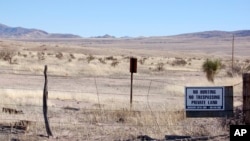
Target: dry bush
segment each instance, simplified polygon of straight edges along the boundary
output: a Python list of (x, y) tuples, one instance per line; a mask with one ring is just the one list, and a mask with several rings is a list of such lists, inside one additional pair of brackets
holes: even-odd
[(18, 64), (18, 59), (16, 58), (10, 63), (13, 64)]
[(27, 56), (27, 54), (23, 54), (23, 57), (26, 58)]
[(37, 55), (39, 61), (44, 60), (45, 60), (45, 53), (43, 52), (38, 52)]
[(106, 64), (106, 60), (102, 58), (100, 58), (98, 59), (100, 63), (105, 64)]
[(13, 63), (12, 60), (15, 55), (15, 52), (14, 51), (6, 50), (5, 51), (1, 51), (0, 54), (0, 59), (3, 59), (4, 61), (8, 61), (10, 65), (11, 64)]
[(248, 64), (250, 64), (250, 59), (246, 59), (244, 62)]
[(157, 63), (156, 66), (156, 71), (163, 71), (164, 69), (164, 63), (160, 62), (161, 63)]
[(63, 58), (63, 54), (60, 52), (59, 51), (56, 55), (56, 58), (61, 59)]
[(188, 62), (183, 59), (177, 58), (179, 59), (177, 59), (172, 62), (172, 66), (185, 66), (187, 63)]
[(25, 58), (29, 55), (25, 54), (22, 54), (21, 52), (18, 52), (17, 55), (20, 56), (24, 57)]
[(128, 59), (129, 61), (130, 57), (128, 56), (124, 56), (123, 59)]
[(78, 61), (84, 61), (86, 59), (82, 58), (78, 58)]
[(54, 54), (50, 52), (47, 53), (48, 56), (52, 56)]
[(74, 53), (73, 55), (72, 53), (69, 55), (71, 59), (75, 59)]
[(95, 57), (91, 55), (88, 55), (90, 56), (86, 56), (88, 57), (86, 58), (88, 63), (90, 63), (93, 59), (94, 61)]
[(145, 58), (141, 58), (139, 61), (139, 62), (142, 66), (145, 62), (147, 58), (143, 57)]
[(116, 67), (119, 63), (119, 61), (115, 60), (113, 60), (113, 62), (111, 64), (112, 67)]
[(110, 57), (106, 57), (105, 60), (109, 60), (114, 61), (112, 60), (117, 60), (117, 58), (112, 57), (114, 56), (108, 56)]
[(241, 74), (246, 73), (250, 71), (250, 63), (245, 62), (241, 63), (238, 62), (234, 63), (234, 64), (233, 68), (229, 68), (227, 72), (227, 74), (229, 77), (233, 77), (235, 75), (243, 75)]

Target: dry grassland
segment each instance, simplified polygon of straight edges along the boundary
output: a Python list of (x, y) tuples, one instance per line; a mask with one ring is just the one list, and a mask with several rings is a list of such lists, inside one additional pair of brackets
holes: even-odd
[[(234, 86), (234, 107), (242, 105), (242, 83), (241, 73), (250, 71), (250, 62), (248, 57), (250, 44), (247, 38), (238, 39), (235, 55), (235, 74), (231, 77), (230, 39), (182, 39), (158, 37), (160, 38), (116, 39), (46, 40), (24, 40), (20, 41), (8, 40), (0, 40), (0, 88), (0, 106), (21, 110), (25, 114), (15, 114), (1, 113), (1, 123), (0, 140), (45, 140), (46, 133), (42, 111), (42, 94), (44, 80), (43, 73), (44, 65), (48, 65), (49, 93), (49, 111), (48, 115), (53, 135), (49, 140), (138, 140), (138, 136), (147, 135), (154, 138), (161, 139), (166, 135), (185, 135), (195, 137), (225, 135), (227, 141), (228, 129), (221, 125), (221, 120), (210, 118), (204, 118), (190, 119), (185, 117), (184, 108), (184, 86)], [(208, 82), (201, 69), (202, 63), (208, 58), (220, 59), (224, 66), (215, 79), (214, 83)], [(138, 73), (134, 74), (134, 89), (133, 106), (131, 110), (129, 105), (130, 85), (129, 60), (131, 56), (138, 58)], [(16, 129), (10, 125), (21, 120), (31, 121), (29, 130), (25, 131)]]

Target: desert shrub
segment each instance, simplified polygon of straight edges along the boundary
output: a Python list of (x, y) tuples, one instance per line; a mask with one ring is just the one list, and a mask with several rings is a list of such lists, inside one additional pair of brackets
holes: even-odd
[(161, 63), (157, 63), (156, 66), (156, 71), (163, 71), (164, 69), (164, 63), (160, 62)]
[(12, 62), (12, 64), (18, 64), (18, 59), (16, 57)]
[(106, 64), (106, 62), (104, 58), (100, 58), (98, 59), (100, 63), (105, 64)]
[(214, 76), (217, 74), (221, 67), (221, 61), (219, 60), (212, 60), (208, 59), (203, 63), (202, 68), (203, 72), (207, 73), (206, 74), (206, 78), (207, 76), (208, 81), (213, 82), (214, 82)]
[(43, 52), (38, 52), (37, 55), (39, 61), (44, 60), (45, 60), (45, 55), (44, 57), (45, 53)]
[(179, 59), (177, 59), (172, 62), (172, 66), (183, 66), (187, 64), (187, 63), (188, 62), (183, 59), (177, 58)]
[(113, 60), (113, 62), (111, 64), (112, 67), (116, 67), (119, 63), (119, 61), (115, 60)]
[(245, 72), (249, 72), (250, 70), (250, 63), (247, 67), (246, 65)]
[(26, 58), (27, 56), (27, 54), (23, 54), (23, 57)]
[(63, 54), (60, 52), (59, 51), (56, 55), (56, 58), (61, 59), (63, 58)]
[(74, 53), (73, 55), (72, 53), (69, 55), (71, 59), (75, 59)]
[(124, 56), (123, 59), (128, 59), (129, 61), (130, 57), (128, 56)]
[(145, 62), (147, 58), (141, 58), (139, 61), (139, 62), (142, 66)]
[(231, 77), (233, 77), (235, 75), (243, 75), (241, 74), (246, 73), (250, 71), (250, 63), (245, 62), (241, 63), (238, 62), (234, 63), (234, 64), (233, 68), (229, 68), (227, 72), (227, 75)]
[(11, 64), (12, 64), (12, 60), (15, 55), (15, 52), (14, 51), (6, 50), (5, 51), (1, 51), (0, 54), (0, 59), (4, 59), (2, 60), (7, 61)]
[(52, 56), (53, 54), (54, 53), (48, 52), (47, 55)]
[(78, 58), (78, 61), (84, 61), (84, 58)]
[(108, 56), (110, 57), (106, 57), (105, 60), (117, 60), (117, 58), (112, 57), (114, 56)]
[(222, 127), (228, 130), (230, 130), (229, 127), (230, 129), (230, 125), (242, 125), (244, 124), (243, 117), (243, 112), (241, 108), (240, 107), (236, 107), (234, 110), (234, 114), (233, 117), (222, 118), (218, 119), (219, 122)]
[(248, 63), (250, 63), (250, 59), (246, 59), (245, 62), (246, 63), (250, 64)]
[(90, 63), (93, 59), (94, 61), (95, 57), (91, 55), (88, 55), (87, 58), (86, 58), (88, 63)]
[(242, 74), (242, 70), (243, 71), (241, 66), (239, 64), (235, 64), (232, 69), (233, 73), (240, 74)]

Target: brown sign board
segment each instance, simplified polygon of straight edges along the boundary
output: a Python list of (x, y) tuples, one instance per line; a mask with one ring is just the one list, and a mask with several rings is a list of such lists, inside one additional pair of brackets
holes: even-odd
[(130, 72), (132, 73), (136, 73), (137, 71), (137, 58), (132, 58), (134, 57), (130, 58)]

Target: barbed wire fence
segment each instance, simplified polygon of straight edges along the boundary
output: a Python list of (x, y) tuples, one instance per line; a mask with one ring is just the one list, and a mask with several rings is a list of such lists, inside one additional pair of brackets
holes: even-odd
[[(213, 136), (208, 137), (209, 134), (207, 130), (214, 130), (218, 128), (215, 123), (206, 121), (202, 124), (188, 120), (183, 123), (178, 123), (185, 118), (185, 114), (183, 110), (184, 104), (184, 94), (166, 91), (162, 91), (165, 85), (169, 85), (183, 87), (184, 90), (185, 85), (171, 82), (161, 79), (150, 79), (141, 77), (135, 77), (135, 86), (143, 90), (135, 91), (134, 97), (137, 97), (134, 102), (135, 106), (140, 105), (144, 108), (133, 109), (132, 111), (128, 110), (129, 103), (121, 102), (119, 106), (110, 108), (110, 104), (106, 107), (102, 105), (106, 104), (105, 99), (122, 96), (121, 99), (125, 97), (129, 98), (129, 91), (123, 89), (129, 86), (129, 76), (117, 77), (69, 77), (48, 75), (49, 82), (49, 100), (61, 104), (53, 104), (49, 105), (48, 110), (49, 120), (55, 140), (71, 139), (76, 140), (109, 140), (109, 136), (113, 139), (117, 139), (136, 138), (132, 135), (159, 135), (157, 137), (168, 134), (172, 134), (175, 132), (180, 132), (184, 134), (190, 134), (206, 135), (207, 138), (212, 138)], [(8, 98), (6, 94), (1, 99), (1, 106), (23, 110), (24, 114), (11, 114), (1, 113), (2, 129), (0, 133), (9, 139), (35, 138), (46, 136), (44, 123), (43, 119), (42, 106), (41, 102), (33, 104), (27, 104), (25, 99), (42, 99), (36, 94), (39, 93), (42, 97), (43, 79), (43, 75), (37, 74), (30, 74), (25, 71), (21, 71), (18, 73), (8, 73), (0, 70), (1, 74), (10, 75), (17, 75), (25, 78), (30, 77), (28, 81), (34, 81), (32, 86), (27, 85), (23, 80), (17, 80), (13, 77), (3, 79), (11, 82), (0, 86), (0, 90), (4, 92), (10, 90), (12, 97)], [(2, 123), (13, 123), (19, 120), (30, 120), (34, 123), (32, 131), (22, 136), (12, 127), (8, 130), (4, 128), (6, 126)], [(73, 98), (67, 99), (60, 99), (60, 95), (57, 97), (53, 97), (53, 93), (65, 93), (69, 95), (80, 94), (82, 99)], [(175, 109), (167, 106), (178, 103), (165, 104), (168, 102), (167, 98), (176, 100), (183, 104), (183, 108)], [(18, 91), (24, 91), (24, 93), (28, 91), (35, 92), (33, 96), (24, 97), (15, 95), (19, 94)], [(95, 97), (98, 106), (94, 106), (95, 102), (86, 101), (85, 96)], [(242, 87), (242, 81), (231, 85), (235, 87)], [(68, 81), (73, 84), (64, 84), (58, 87), (62, 83), (55, 83)], [(115, 92), (104, 88), (109, 85), (108, 89), (116, 89), (117, 87), (122, 90), (114, 90)], [(242, 95), (234, 95), (235, 98), (241, 99)], [(78, 106), (79, 103), (86, 103), (82, 106)], [(83, 88), (80, 87), (85, 84), (88, 85)], [(53, 98), (50, 100), (51, 94)], [(114, 84), (107, 83), (107, 81)]]

